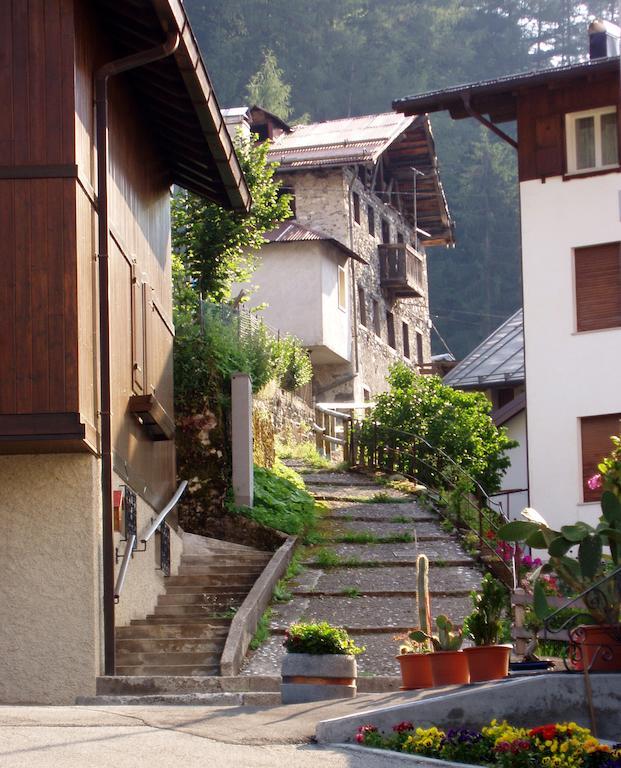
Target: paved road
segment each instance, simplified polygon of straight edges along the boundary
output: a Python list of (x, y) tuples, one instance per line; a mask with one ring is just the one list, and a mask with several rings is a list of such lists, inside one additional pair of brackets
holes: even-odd
[[(279, 768), (391, 768), (411, 762), (398, 756), (380, 755), (336, 747), (328, 748), (306, 743), (246, 743), (253, 732), (260, 741), (262, 727), (272, 735), (278, 725), (266, 712), (241, 714), (238, 708), (146, 708), (10, 707), (0, 707), (0, 767), (5, 768), (170, 768)], [(286, 719), (287, 715), (279, 708), (279, 716)]]

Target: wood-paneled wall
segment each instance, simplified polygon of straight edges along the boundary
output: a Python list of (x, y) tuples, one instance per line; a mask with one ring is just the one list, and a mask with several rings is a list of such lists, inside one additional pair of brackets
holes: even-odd
[[(597, 82), (590, 82), (585, 76), (575, 81), (564, 82), (554, 87), (543, 86), (529, 89), (518, 95), (518, 135), (519, 139), (518, 162), (518, 169), (520, 181), (563, 175), (567, 173), (565, 141), (565, 114), (619, 104), (619, 72), (601, 76)], [(621, 157), (621, 140), (619, 157)]]

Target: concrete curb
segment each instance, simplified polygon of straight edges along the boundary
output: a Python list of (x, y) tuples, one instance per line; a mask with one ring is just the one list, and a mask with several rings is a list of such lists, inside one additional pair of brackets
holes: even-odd
[(248, 594), (232, 620), (229, 633), (225, 644), (220, 663), (220, 673), (224, 676), (234, 676), (238, 674), (242, 662), (257, 627), (259, 619), (270, 602), (274, 587), (284, 574), (293, 554), (297, 537), (289, 536), (281, 547), (277, 550)]
[(434, 758), (394, 751), (371, 748), (352, 744), (339, 743), (334, 746), (344, 750), (364, 754), (373, 754), (383, 758), (385, 760), (389, 757), (393, 760), (401, 761), (410, 766), (420, 766), (420, 768), (481, 768), (480, 765), (469, 764), (440, 760)]

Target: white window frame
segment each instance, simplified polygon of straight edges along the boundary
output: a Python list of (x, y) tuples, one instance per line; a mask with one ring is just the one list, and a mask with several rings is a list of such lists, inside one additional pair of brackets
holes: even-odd
[[(602, 160), (601, 123), (602, 116), (609, 114), (616, 114), (619, 120), (616, 106), (612, 105), (603, 108), (565, 114), (567, 166), (567, 173), (577, 175), (606, 169), (619, 167), (619, 159), (616, 163), (603, 165)], [(586, 117), (593, 117), (595, 128), (595, 166), (577, 169), (576, 120)]]
[(347, 283), (345, 267), (338, 265), (337, 286), (337, 296), (338, 308), (343, 311), (346, 311), (347, 307)]

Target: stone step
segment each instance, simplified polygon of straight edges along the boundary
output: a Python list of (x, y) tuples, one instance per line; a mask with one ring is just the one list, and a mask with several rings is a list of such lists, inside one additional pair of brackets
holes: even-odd
[(141, 665), (162, 667), (160, 666), (186, 666), (190, 667), (215, 666), (219, 664), (221, 652), (192, 652), (188, 651), (184, 652), (151, 652), (145, 651), (143, 652), (120, 652), (118, 660), (118, 667), (135, 666)]
[[(202, 609), (198, 606), (194, 605), (166, 605), (164, 606), (155, 606), (153, 616), (173, 618), (182, 617), (192, 617), (197, 618), (204, 617), (208, 619), (213, 618), (225, 618), (227, 617), (212, 616), (210, 615), (224, 612), (229, 606), (208, 606), (209, 608)], [(222, 607), (222, 610), (218, 610), (219, 607)], [(239, 606), (230, 606), (234, 608)], [(149, 619), (150, 615), (146, 617)]]
[(181, 559), (181, 563), (190, 565), (197, 563), (204, 563), (225, 564), (229, 562), (233, 564), (244, 564), (254, 565), (268, 563), (274, 553), (268, 553), (258, 552), (255, 554), (235, 554), (215, 552), (216, 553), (186, 554), (182, 554)]
[(79, 697), (75, 700), (77, 705), (92, 706), (200, 706), (255, 706), (264, 707), (281, 705), (281, 692), (221, 692), (216, 693), (159, 694), (134, 696), (128, 695), (103, 695), (92, 697)]
[(116, 638), (116, 651), (119, 663), (123, 663), (124, 656), (140, 653), (192, 653), (221, 654), (227, 637), (213, 638)]
[(178, 676), (162, 675), (141, 677), (137, 676), (126, 677), (119, 675), (98, 677), (96, 684), (97, 694), (118, 695), (170, 694), (189, 693), (246, 692), (280, 692), (280, 674), (268, 675), (236, 676)]
[(118, 674), (124, 676), (174, 676), (211, 676), (219, 674), (219, 664), (193, 665), (178, 665), (168, 664), (166, 665), (117, 665), (116, 669)]
[(199, 623), (189, 624), (153, 624), (133, 625), (126, 627), (116, 627), (117, 644), (119, 640), (131, 639), (135, 640), (151, 638), (168, 638), (173, 639), (180, 638), (206, 638), (210, 639), (221, 638), (225, 639), (228, 635), (229, 627), (210, 623)]
[(201, 594), (209, 595), (214, 594), (220, 595), (241, 594), (246, 595), (252, 584), (234, 584), (210, 586), (200, 585), (189, 585), (167, 586), (166, 591), (166, 595), (178, 595)]
[(184, 576), (204, 575), (213, 576), (221, 575), (232, 576), (240, 576), (244, 575), (251, 576), (258, 576), (264, 570), (262, 566), (232, 564), (228, 566), (224, 565), (182, 565), (179, 570), (179, 575)]
[(171, 587), (186, 586), (209, 586), (213, 587), (222, 586), (238, 585), (252, 586), (256, 580), (256, 574), (233, 574), (189, 574), (172, 576), (167, 579), (166, 585), (167, 589)]
[(230, 617), (216, 617), (210, 616), (206, 611), (195, 615), (175, 615), (169, 616), (163, 615), (148, 615), (145, 619), (131, 620), (131, 626), (151, 626), (162, 625), (177, 626), (181, 624), (202, 624), (206, 626), (214, 626), (229, 627), (232, 620)]
[(202, 605), (207, 606), (240, 604), (248, 593), (248, 590), (239, 592), (211, 593), (198, 592), (196, 593), (178, 593), (159, 595), (157, 605), (161, 606), (170, 605)]

